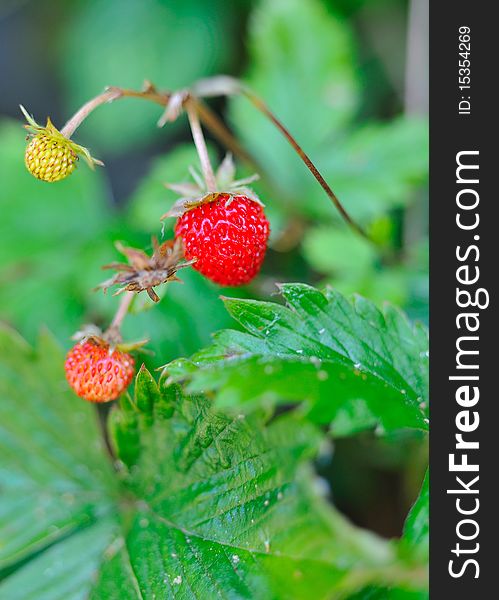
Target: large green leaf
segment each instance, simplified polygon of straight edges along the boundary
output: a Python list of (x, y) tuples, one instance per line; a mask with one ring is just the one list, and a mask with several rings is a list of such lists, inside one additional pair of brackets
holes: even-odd
[[(206, 576), (222, 595), (241, 597), (273, 597), (306, 598), (313, 580), (317, 597), (338, 597), (372, 579), (381, 579), (395, 558), (389, 546), (351, 527), (313, 495), (313, 480), (300, 462), (313, 451), (318, 439), (313, 430), (286, 418), (265, 429), (261, 416), (228, 418), (212, 412), (205, 397), (187, 399), (174, 387), (158, 389), (148, 372), (140, 371), (134, 402), (123, 400), (123, 408), (113, 411), (113, 439), (120, 458), (131, 468), (125, 482), (133, 495), (123, 494), (123, 533), (110, 544), (93, 597), (112, 597), (113, 590), (120, 597), (169, 597), (169, 585), (188, 595), (210, 596), (214, 588), (206, 588)], [(55, 543), (5, 580), (0, 590), (7, 597), (32, 598), (83, 598), (100, 561), (99, 556), (116, 526), (107, 517), (114, 488), (112, 473), (103, 458), (94, 417), (89, 406), (68, 394), (62, 380), (60, 352), (45, 335), (36, 354), (11, 331), (2, 331), (2, 472), (1, 535), (6, 566), (12, 566)], [(414, 586), (413, 575), (399, 566), (398, 577)]]
[(109, 462), (105, 459), (96, 413), (92, 406), (83, 402), (71, 393), (64, 381), (61, 353), (47, 334), (42, 336), (36, 353), (20, 338), (8, 329), (0, 328), (0, 569), (10, 567), (84, 527), (93, 531), (92, 523), (110, 513), (113, 507), (112, 498), (116, 491), (116, 484)]
[(353, 527), (327, 506), (314, 490), (313, 477), (302, 461), (314, 453), (320, 438), (314, 429), (289, 417), (283, 417), (266, 426), (263, 414), (227, 416), (214, 412), (205, 396), (185, 397), (177, 385), (158, 387), (146, 370), (140, 370), (134, 399), (124, 398), (111, 414), (111, 433), (116, 453), (122, 461), (125, 481), (131, 493), (140, 500), (129, 516), (130, 528), (116, 552), (108, 556), (92, 598), (122, 597), (167, 598), (177, 595), (184, 598), (310, 598), (338, 598), (378, 577), (388, 565), (396, 565), (397, 577), (409, 586), (414, 575), (398, 563), (390, 545)]
[(306, 401), (310, 418), (321, 423), (341, 422), (342, 434), (379, 423), (386, 429), (409, 427), (426, 429), (428, 349), (427, 334), (422, 326), (413, 326), (402, 313), (388, 305), (383, 312), (365, 299), (358, 297), (352, 302), (330, 289), (324, 294), (305, 284), (283, 284), (280, 288), (288, 306), (251, 300), (225, 299), (226, 308), (248, 332), (223, 331), (215, 336), (215, 344), (193, 356), (190, 360), (180, 359), (166, 366), (166, 371), (173, 381), (188, 379), (190, 391), (216, 391), (219, 405), (232, 406), (259, 401)]
[(322, 438), (315, 428), (287, 415), (268, 423), (264, 413), (226, 416), (213, 410), (206, 396), (185, 396), (178, 385), (158, 385), (143, 367), (138, 374), (134, 397), (124, 396), (110, 416), (110, 439), (117, 457), (115, 474), (106, 459), (94, 408), (71, 394), (62, 374), (62, 354), (47, 335), (43, 336), (36, 352), (10, 330), (2, 330), (0, 351), (1, 387), (0, 555), (5, 578), (0, 584), (0, 597), (36, 599), (117, 598), (263, 598), (342, 598), (366, 585), (379, 582), (414, 590), (425, 586), (424, 577), (406, 558), (400, 559), (394, 545), (352, 526), (320, 497), (307, 461), (315, 454)]
[[(83, 600), (87, 598), (100, 566), (103, 554), (108, 546), (116, 530), (116, 524), (112, 518), (106, 518), (76, 532), (68, 538), (64, 538), (58, 543), (39, 555), (22, 567), (0, 584), (0, 597), (5, 599), (26, 600)], [(108, 596), (109, 600), (114, 597)]]

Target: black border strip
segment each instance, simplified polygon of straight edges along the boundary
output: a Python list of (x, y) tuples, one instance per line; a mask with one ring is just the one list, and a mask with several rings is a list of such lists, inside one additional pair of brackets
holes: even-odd
[[(494, 90), (497, 86), (496, 44), (499, 34), (492, 12), (493, 3), (456, 0), (452, 2), (433, 2), (430, 6), (430, 359), (431, 428), (430, 446), (430, 597), (479, 600), (496, 596), (495, 575), (499, 573), (498, 554), (494, 542), (499, 536), (498, 498), (499, 470), (497, 465), (499, 434), (499, 398), (497, 382), (499, 378), (497, 308), (498, 250), (497, 217), (499, 181), (495, 183), (495, 175), (499, 173), (497, 141), (499, 101)], [(459, 27), (470, 27), (470, 89), (459, 90), (459, 60), (466, 60), (459, 52)], [(474, 296), (483, 287), (491, 297), (487, 308), (456, 306), (456, 291), (458, 287)], [(479, 164), (479, 169), (460, 171), (466, 181), (458, 184), (456, 176), (456, 154), (477, 150), (479, 154), (460, 155), (462, 163)], [(479, 339), (460, 340), (461, 348), (480, 352), (461, 356), (461, 363), (479, 368), (456, 368), (456, 340), (462, 336), (475, 336)], [(449, 454), (458, 464), (464, 461), (463, 454), (467, 454), (468, 464), (479, 466), (479, 471), (449, 471)], [(476, 193), (480, 199), (476, 209), (460, 210), (455, 201), (462, 189), (473, 190), (458, 197), (470, 205)], [(471, 386), (469, 406), (458, 405), (455, 392), (461, 386)], [(460, 432), (466, 441), (479, 441), (479, 449), (456, 450), (456, 435)], [(459, 313), (475, 313), (479, 318), (469, 318), (469, 325), (481, 324), (476, 332), (467, 332), (465, 317), (460, 319), (461, 330), (456, 326)], [(455, 221), (458, 211), (464, 224), (474, 223), (478, 212), (480, 221), (475, 229), (461, 230)], [(470, 267), (459, 272), (462, 279), (473, 279), (479, 270), (479, 279), (474, 285), (457, 282), (456, 270), (463, 265)], [(460, 100), (470, 100), (470, 114), (459, 114)], [(451, 380), (452, 376), (478, 376), (478, 380)], [(479, 387), (479, 400), (472, 407), (473, 387)], [(459, 514), (457, 503), (462, 510), (471, 511), (478, 507), (475, 514)], [(459, 260), (455, 253), (459, 245), (461, 258), (469, 252), (467, 258)], [(460, 397), (466, 405), (466, 391), (462, 391)], [(470, 487), (468, 493), (456, 477)], [(470, 428), (470, 432), (461, 432), (458, 426)], [(451, 577), (450, 568), (462, 576)], [(481, 293), (479, 300), (484, 303), (487, 294)]]

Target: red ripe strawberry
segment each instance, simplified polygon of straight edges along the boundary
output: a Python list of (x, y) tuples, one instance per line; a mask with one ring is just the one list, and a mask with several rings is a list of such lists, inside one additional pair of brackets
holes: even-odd
[(269, 233), (269, 223), (264, 213), (262, 205), (242, 195), (231, 196), (223, 194), (211, 202), (202, 204), (186, 212), (178, 219), (175, 229), (175, 236), (183, 239), (186, 260), (198, 259), (192, 267), (213, 281), (223, 286), (238, 286), (250, 282), (260, 270), (265, 255)]
[(131, 382), (134, 374), (134, 362), (133, 356), (115, 349), (111, 353), (108, 344), (100, 344), (88, 340), (74, 346), (68, 353), (65, 364), (66, 377), (70, 385), (78, 396), (92, 402), (106, 402), (116, 399), (128, 386)]

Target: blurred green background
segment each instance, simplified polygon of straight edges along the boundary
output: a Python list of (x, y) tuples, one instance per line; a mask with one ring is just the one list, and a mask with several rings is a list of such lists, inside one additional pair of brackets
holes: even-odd
[[(243, 99), (210, 103), (266, 171), (256, 188), (266, 204), (272, 228), (271, 246), (261, 275), (248, 289), (222, 290), (192, 271), (181, 273), (184, 285), (174, 284), (161, 291), (164, 298), (154, 310), (144, 310), (126, 322), (125, 335), (132, 338), (150, 336), (154, 357), (146, 359), (155, 367), (192, 352), (209, 342), (210, 333), (233, 324), (219, 301), (219, 294), (271, 298), (277, 281), (304, 281), (318, 286), (331, 285), (346, 293), (358, 292), (381, 304), (386, 299), (403, 307), (413, 319), (428, 320), (427, 171), (427, 4), (420, 0), (241, 0), (233, 2), (196, 0), (3, 0), (0, 5), (0, 316), (32, 341), (43, 324), (68, 348), (71, 334), (87, 321), (106, 325), (116, 306), (116, 299), (91, 291), (104, 277), (99, 266), (119, 258), (112, 244), (117, 240), (149, 249), (151, 234), (162, 235), (159, 218), (174, 200), (162, 183), (188, 179), (188, 166), (197, 163), (184, 117), (160, 130), (154, 125), (162, 109), (133, 99), (100, 108), (81, 127), (74, 138), (107, 164), (93, 174), (84, 164), (68, 180), (50, 185), (34, 180), (23, 167), (24, 141), (18, 104), (24, 104), (40, 123), (49, 115), (58, 127), (84, 102), (110, 84), (139, 88), (147, 78), (163, 89), (174, 89), (211, 74), (225, 73), (244, 79), (263, 97), (307, 151), (352, 215), (393, 251), (383, 260), (372, 247), (347, 229), (317, 183), (278, 133)], [(335, 442), (334, 457), (318, 465), (322, 475), (331, 485), (334, 502), (358, 523), (387, 535), (396, 535), (419, 483), (425, 456), (418, 439), (404, 434), (383, 441), (369, 434)], [(225, 150), (210, 138), (212, 156), (221, 159)], [(165, 235), (170, 237), (173, 224), (167, 224)]]

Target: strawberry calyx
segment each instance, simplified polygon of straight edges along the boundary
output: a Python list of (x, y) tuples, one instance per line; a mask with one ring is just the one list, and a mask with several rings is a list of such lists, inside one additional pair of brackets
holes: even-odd
[(181, 196), (166, 213), (162, 216), (160, 220), (180, 217), (188, 211), (197, 207), (223, 198), (228, 206), (236, 196), (243, 196), (257, 203), (263, 207), (264, 205), (249, 184), (259, 179), (257, 174), (241, 179), (235, 180), (235, 165), (231, 154), (229, 152), (225, 157), (215, 173), (217, 191), (209, 191), (204, 180), (194, 168), (189, 169), (194, 182), (188, 182), (164, 184), (168, 188)]
[(103, 162), (91, 156), (88, 149), (76, 143), (61, 133), (53, 124), (49, 116), (45, 126), (39, 125), (31, 115), (27, 111), (21, 104), (20, 108), (27, 122), (24, 126), (28, 131), (28, 139), (38, 136), (46, 136), (74, 153), (77, 160), (80, 155), (92, 170), (96, 165), (103, 166)]
[(156, 293), (154, 288), (160, 285), (174, 281), (181, 281), (176, 274), (180, 269), (190, 266), (195, 260), (185, 260), (181, 242), (177, 240), (168, 240), (160, 244), (155, 237), (152, 238), (153, 252), (150, 257), (142, 250), (124, 246), (118, 242), (115, 247), (128, 259), (128, 263), (122, 263), (116, 262), (103, 266), (103, 269), (111, 269), (117, 271), (114, 276), (100, 284), (96, 289), (102, 289), (105, 293), (109, 287), (120, 286), (114, 295), (120, 294), (126, 291), (137, 293), (145, 291), (154, 302), (159, 302), (160, 298)]
[(110, 354), (116, 350), (126, 353), (134, 351), (145, 351), (143, 347), (149, 342), (149, 339), (138, 340), (129, 342), (124, 342), (118, 327), (110, 327), (104, 331), (94, 324), (86, 324), (70, 338), (82, 344), (89, 342), (104, 348), (108, 348)]

